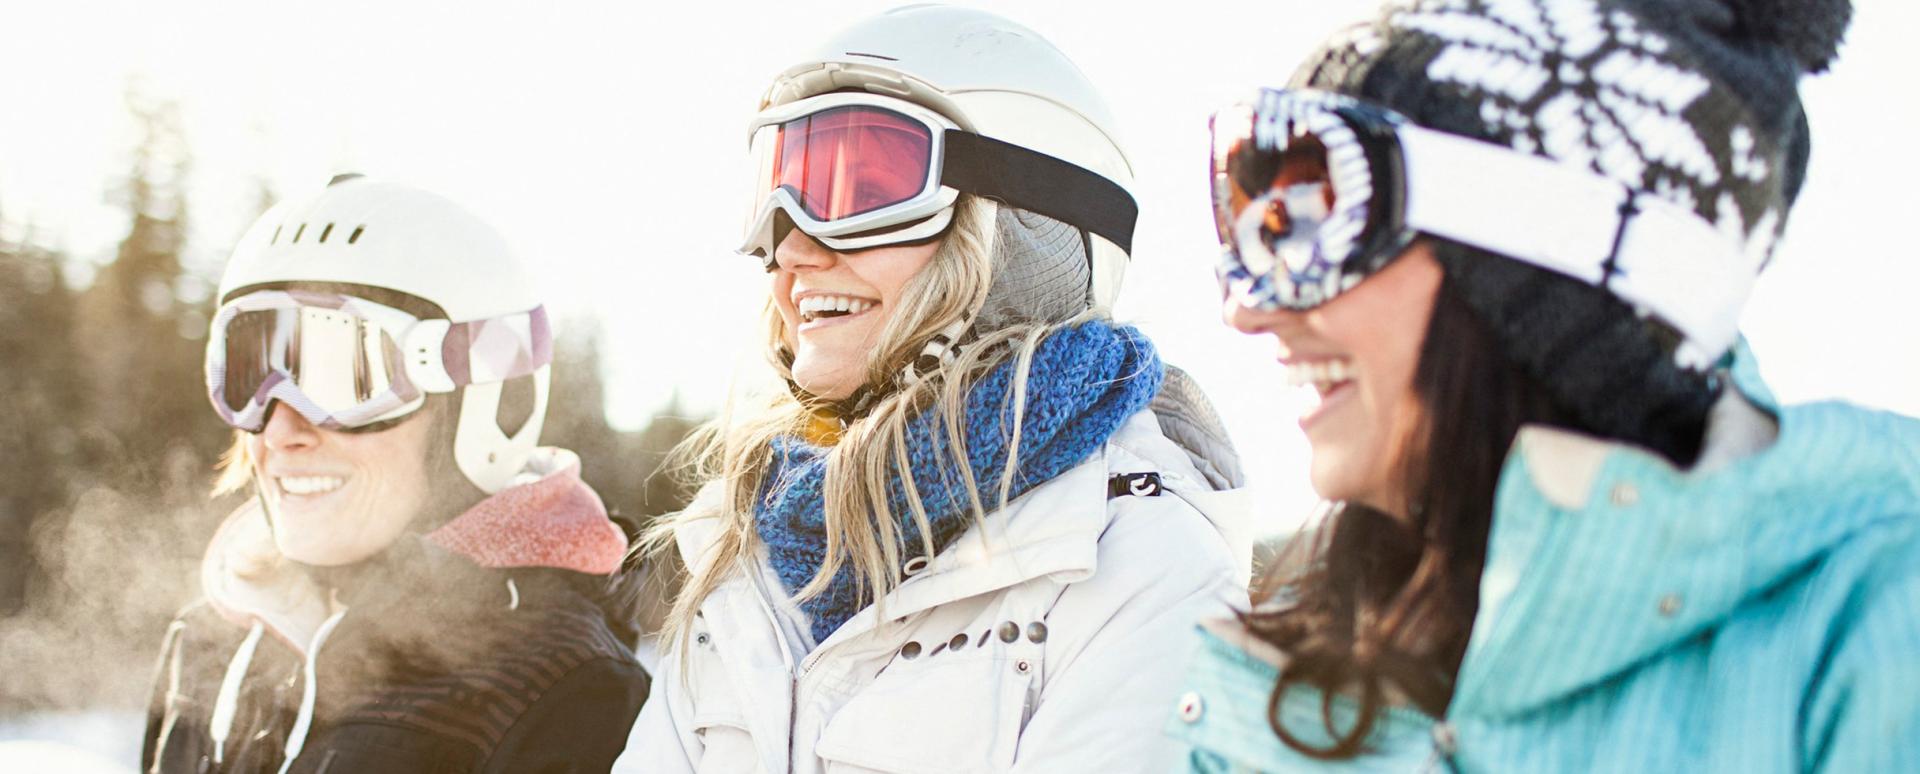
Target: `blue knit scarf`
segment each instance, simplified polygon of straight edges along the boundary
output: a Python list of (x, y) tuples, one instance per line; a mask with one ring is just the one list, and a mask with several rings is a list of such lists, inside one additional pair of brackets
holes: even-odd
[[(1077, 465), (1098, 451), (1127, 418), (1148, 405), (1161, 384), (1164, 369), (1151, 343), (1138, 329), (1091, 322), (1054, 332), (1038, 346), (1031, 361), (1016, 469), (1010, 495), (1016, 497)], [(769, 550), (771, 564), (790, 594), (804, 587), (826, 562), (823, 487), (831, 448), (812, 445), (791, 435), (772, 441), (772, 459), (755, 515), (757, 533)], [(958, 471), (952, 470), (947, 433), (937, 412), (928, 410), (910, 419), (905, 429), (911, 473), (931, 525), (933, 548), (941, 551), (971, 523), (970, 500)], [(986, 373), (968, 389), (965, 408), (968, 460), (984, 504), (991, 508), (997, 503), (1013, 427), (1013, 362), (1009, 360)], [(826, 592), (803, 603), (816, 643), (823, 641), (871, 600), (871, 592), (856, 588), (851, 567), (841, 567)], [(902, 557), (921, 554), (921, 534), (907, 502), (903, 483), (896, 477), (888, 487), (889, 506), (900, 530)]]

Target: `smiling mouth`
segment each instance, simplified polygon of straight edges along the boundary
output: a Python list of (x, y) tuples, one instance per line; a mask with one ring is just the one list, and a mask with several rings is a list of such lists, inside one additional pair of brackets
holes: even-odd
[(802, 323), (858, 315), (879, 306), (879, 302), (871, 299), (847, 295), (820, 294), (806, 296), (796, 300), (795, 306)]
[(274, 479), (281, 492), (288, 495), (311, 497), (330, 493), (343, 487), (346, 482), (345, 477), (325, 476), (287, 476)]
[(1323, 397), (1352, 381), (1355, 372), (1350, 360), (1341, 358), (1328, 360), (1295, 362), (1287, 365), (1286, 369), (1287, 379), (1290, 386), (1312, 385), (1317, 392)]

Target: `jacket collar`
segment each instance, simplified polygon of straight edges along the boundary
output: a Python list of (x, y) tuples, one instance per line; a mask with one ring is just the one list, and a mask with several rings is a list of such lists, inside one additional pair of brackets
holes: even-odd
[(1711, 415), (1700, 462), (1682, 471), (1648, 450), (1552, 428), (1523, 428), (1500, 480), (1482, 584), (1480, 605), (1453, 706), (1461, 713), (1505, 713), (1525, 710), (1599, 683), (1726, 620), (1742, 605), (1817, 561), (1876, 515), (1863, 508), (1834, 509), (1830, 492), (1849, 478), (1885, 478), (1889, 462), (1859, 452), (1881, 443), (1874, 428), (1855, 420), (1840, 406), (1820, 405), (1781, 411), (1761, 381), (1743, 341), (1735, 349), (1728, 387)]
[[(485, 499), (457, 517), (427, 534), (401, 537), (421, 543), (417, 550), (399, 543), (371, 562), (407, 564), (406, 573), (388, 572), (396, 578), (444, 577), (443, 583), (464, 584), (465, 575), (479, 568), (548, 567), (602, 575), (617, 569), (628, 546), (625, 535), (608, 517), (598, 495), (579, 478), (579, 458), (568, 450), (540, 448), (509, 487)], [(305, 651), (325, 620), (344, 606), (340, 593), (317, 580), (308, 567), (281, 556), (259, 501), (252, 498), (227, 517), (210, 542), (201, 567), (201, 588), (212, 607), (225, 618), (247, 627), (257, 622), (299, 652)]]
[(522, 473), (505, 489), (485, 499), (457, 517), (425, 535), (426, 540), (488, 568), (545, 567), (606, 576), (619, 569), (629, 546), (625, 533), (611, 520), (599, 495), (580, 478), (580, 458), (571, 451), (550, 447), (536, 449)]

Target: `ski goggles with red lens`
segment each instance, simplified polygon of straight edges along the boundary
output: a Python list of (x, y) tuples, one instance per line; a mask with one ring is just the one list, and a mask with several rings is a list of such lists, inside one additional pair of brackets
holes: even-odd
[(1058, 158), (961, 129), (954, 121), (915, 103), (874, 94), (842, 92), (808, 98), (761, 112), (750, 125), (751, 185), (750, 215), (739, 251), (771, 261), (779, 232), (779, 217), (834, 250), (847, 251), (929, 239), (943, 232), (951, 220), (953, 203), (962, 192), (988, 197), (1080, 227), (1128, 250), (1138, 209), (1130, 193), (1107, 177)]
[(268, 408), (275, 400), (299, 413), (310, 423), (328, 430), (353, 430), (399, 419), (419, 410), (427, 394), (451, 392), (468, 384), (498, 382), (535, 373), (552, 360), (551, 334), (544, 308), (478, 321), (454, 323), (444, 319), (422, 318), (396, 308), (350, 295), (289, 289), (255, 291), (223, 304), (212, 322), (205, 363), (206, 385), (214, 409), (229, 426), (253, 433), (264, 429)]
[(1216, 272), (1225, 292), (1253, 308), (1306, 310), (1333, 300), (1388, 264), (1422, 234), (1452, 240), (1594, 284), (1675, 329), (1687, 340), (1678, 356), (1684, 361), (1710, 360), (1734, 342), (1739, 309), (1759, 271), (1741, 245), (1693, 210), (1579, 166), (1421, 127), (1390, 110), (1342, 95), (1316, 91), (1265, 89), (1250, 101), (1217, 112), (1212, 120), (1211, 175), (1216, 223), (1224, 250)]

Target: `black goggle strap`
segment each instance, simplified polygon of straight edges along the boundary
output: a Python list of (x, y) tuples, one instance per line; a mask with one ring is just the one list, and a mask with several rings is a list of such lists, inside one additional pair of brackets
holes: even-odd
[(944, 135), (945, 149), (940, 182), (962, 192), (994, 198), (1010, 206), (1047, 216), (1099, 235), (1130, 254), (1132, 238), (1138, 215), (1138, 205), (1129, 192), (1108, 178), (1065, 160), (1006, 142), (962, 130), (948, 128)]

